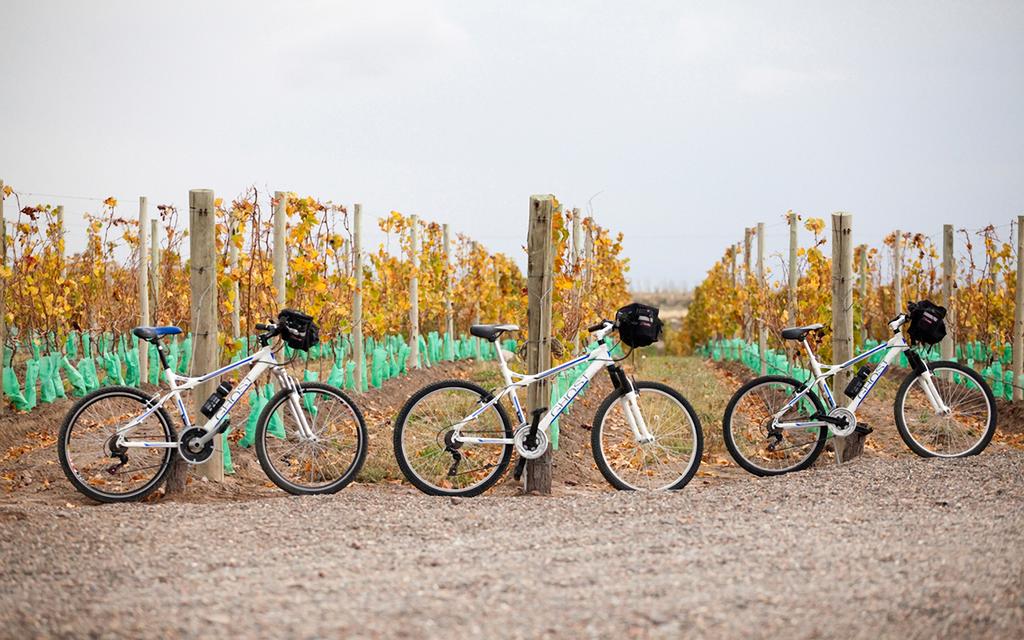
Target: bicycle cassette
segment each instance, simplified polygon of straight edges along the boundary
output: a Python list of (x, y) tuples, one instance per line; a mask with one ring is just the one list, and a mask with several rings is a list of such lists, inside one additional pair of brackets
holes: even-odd
[(853, 433), (857, 425), (857, 421), (855, 415), (849, 409), (842, 407), (836, 407), (829, 412), (828, 417), (846, 420), (846, 426), (841, 426), (833, 424), (830, 427), (835, 437), (843, 437), (848, 436)]
[(514, 437), (515, 448), (520, 456), (525, 459), (536, 459), (542, 456), (548, 448), (549, 441), (548, 436), (543, 430), (538, 429), (536, 436), (536, 447), (531, 449), (526, 447), (526, 440), (529, 434), (530, 429), (530, 425), (523, 425), (516, 430)]

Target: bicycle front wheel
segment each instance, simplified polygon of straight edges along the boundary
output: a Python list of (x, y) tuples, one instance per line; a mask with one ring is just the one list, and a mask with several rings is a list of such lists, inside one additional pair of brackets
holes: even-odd
[[(256, 449), (260, 464), (267, 476), (281, 489), (295, 495), (333, 494), (346, 486), (358, 475), (367, 454), (368, 436), (362, 415), (356, 406), (341, 390), (329, 385), (315, 382), (304, 382), (298, 385), (298, 395), (291, 389), (282, 389), (270, 399), (260, 415), (255, 433)], [(309, 432), (302, 427), (301, 414)]]
[(637, 415), (629, 416), (632, 410), (626, 387), (612, 392), (603, 402), (595, 416), (591, 434), (593, 455), (601, 473), (610, 484), (619, 490), (674, 490), (683, 488), (698, 470), (702, 454), (703, 437), (699, 420), (694, 410), (682, 395), (670, 387), (656, 382), (639, 382), (634, 384), (638, 412), (652, 438), (641, 437), (639, 441), (630, 423), (637, 424)]
[[(119, 502), (141, 500), (158, 488), (166, 475), (175, 452), (173, 447), (127, 447), (118, 444), (117, 430), (147, 411), (156, 401), (145, 393), (130, 387), (106, 387), (85, 396), (72, 407), (61, 426), (58, 438), (58, 456), (65, 475), (78, 491), (98, 502)], [(124, 436), (129, 443), (169, 443), (178, 441), (167, 413), (161, 407), (150, 414)]]
[(484, 388), (466, 381), (446, 380), (426, 386), (409, 399), (397, 418), (394, 431), (394, 450), (398, 465), (409, 482), (428, 495), (477, 496), (497, 482), (508, 465), (513, 448), (512, 444), (473, 444), (452, 441), (453, 425), (465, 421), (460, 428), (461, 435), (484, 438), (509, 439), (513, 436), (510, 420), (504, 408), (498, 403), (489, 406), (471, 420), (465, 420), (487, 403), (491, 396)]
[(913, 372), (907, 376), (897, 393), (894, 408), (895, 418), (900, 436), (911, 450), (923, 457), (960, 457), (978, 454), (985, 449), (993, 437), (996, 427), (996, 406), (991, 390), (979, 373), (959, 363), (947, 361), (937, 361), (926, 364), (931, 373), (931, 385), (938, 397), (949, 409), (948, 413), (937, 411), (929, 398), (928, 383), (924, 375)]
[[(782, 429), (775, 426), (774, 415), (782, 410), (804, 386), (796, 379), (780, 376), (765, 376), (751, 380), (740, 388), (728, 403), (723, 420), (723, 435), (727, 449), (737, 464), (749, 472), (759, 476), (767, 476), (802, 470), (813, 464), (825, 446), (828, 429), (823, 427), (810, 427), (798, 429)], [(825, 414), (825, 408), (813, 391), (809, 391), (779, 418), (779, 422), (810, 422), (815, 414)]]

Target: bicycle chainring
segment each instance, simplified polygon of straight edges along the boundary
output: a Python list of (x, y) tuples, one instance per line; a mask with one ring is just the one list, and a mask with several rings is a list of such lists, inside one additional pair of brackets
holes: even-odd
[(853, 433), (857, 425), (857, 420), (854, 414), (848, 409), (844, 407), (836, 407), (829, 412), (827, 416), (847, 421), (845, 426), (833, 425), (829, 425), (835, 437), (846, 437)]
[(524, 424), (515, 431), (514, 440), (515, 447), (520, 457), (530, 460), (539, 458), (545, 453), (548, 447), (549, 443), (548, 435), (542, 430), (538, 429), (536, 436), (536, 446), (532, 449), (527, 447), (526, 441), (529, 435), (531, 427)]
[(206, 435), (206, 431), (198, 427), (193, 427), (184, 431), (180, 436), (178, 444), (178, 449), (179, 453), (184, 460), (191, 464), (200, 464), (210, 459), (214, 452), (214, 439), (210, 440), (203, 445), (199, 445), (199, 439)]

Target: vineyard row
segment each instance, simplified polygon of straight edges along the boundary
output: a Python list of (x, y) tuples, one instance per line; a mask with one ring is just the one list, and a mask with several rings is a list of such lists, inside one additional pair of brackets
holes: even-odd
[[(1021, 343), (1021, 314), (1024, 298), (1016, 285), (1024, 265), (1019, 260), (1024, 242), (1020, 217), (1016, 223), (1016, 246), (1001, 238), (995, 225), (970, 231), (943, 224), (940, 243), (925, 233), (896, 230), (886, 236), (878, 247), (852, 244), (852, 345), (861, 348), (886, 337), (887, 323), (910, 302), (928, 299), (947, 308), (948, 335), (934, 355), (943, 359), (971, 359), (993, 381), (1020, 387), (1024, 353)], [(696, 289), (682, 328), (669, 336), (669, 349), (713, 354), (725, 340), (738, 339), (750, 347), (761, 372), (769, 369), (775, 355), (784, 353), (791, 366), (800, 354), (778, 336), (784, 327), (818, 322), (833, 327), (833, 255), (825, 234), (825, 221), (788, 212), (784, 222), (789, 228), (788, 252), (774, 254), (770, 264), (765, 249), (765, 224), (746, 229), (742, 243), (730, 245)], [(832, 357), (830, 340), (819, 346), (826, 359)], [(771, 264), (779, 265), (779, 273), (773, 274)]]

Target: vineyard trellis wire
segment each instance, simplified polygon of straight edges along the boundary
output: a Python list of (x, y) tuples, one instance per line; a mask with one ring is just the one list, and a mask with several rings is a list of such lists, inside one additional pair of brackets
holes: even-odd
[[(188, 233), (174, 205), (157, 206), (154, 228), (160, 231), (151, 251), (140, 242), (139, 220), (122, 214), (123, 206), (113, 197), (98, 200), (98, 212), (85, 214), (84, 249), (67, 256), (63, 209), (49, 204), (23, 205), (17, 191), (0, 183), (5, 201), (17, 203), (16, 213), (4, 219), (5, 238), (0, 265), (3, 355), (4, 400), (20, 412), (67, 395), (80, 396), (104, 384), (156, 384), (159, 374), (155, 348), (141, 349), (141, 357), (149, 362), (147, 381), (140, 378), (140, 342), (129, 333), (138, 323), (140, 269), (146, 271), (152, 324), (171, 324), (185, 328), (184, 338), (169, 343), (174, 368), (185, 374), (191, 363), (189, 261), (183, 250)], [(347, 206), (291, 193), (283, 194), (287, 252), (286, 305), (310, 311), (322, 327), (325, 342), (307, 354), (297, 354), (304, 379), (324, 379), (350, 389), (367, 390), (414, 367), (463, 358), (494, 358), (492, 345), (464, 335), (475, 321), (526, 322), (525, 278), (514, 260), (458, 233), (450, 256), (446, 252), (446, 226), (393, 211), (376, 222), (384, 238), (377, 247), (363, 251), (362, 324), (366, 346), (362, 380), (354, 379), (352, 298), (356, 287), (353, 230)], [(241, 358), (249, 351), (255, 326), (277, 310), (273, 257), (274, 212), (280, 201), (263, 208), (258, 190), (250, 188), (229, 202), (216, 198), (216, 278), (221, 362)], [(562, 343), (581, 349), (589, 322), (628, 301), (625, 275), (629, 264), (622, 254), (622, 238), (575, 210), (565, 211), (559, 206), (554, 217), (555, 275), (554, 282), (555, 334)], [(418, 280), (418, 357), (410, 364), (410, 280)], [(252, 392), (249, 405), (256, 412), (268, 389)], [(417, 262), (412, 257), (412, 226), (418, 231)], [(515, 352), (514, 341), (503, 346)], [(448, 332), (449, 308), (453, 330)]]
[[(887, 234), (876, 246), (856, 245), (854, 252), (854, 340), (858, 348), (870, 348), (886, 335), (886, 325), (908, 301), (929, 299), (949, 307), (947, 350), (937, 346), (927, 351), (931, 358), (949, 357), (978, 368), (990, 383), (996, 395), (1010, 400), (1024, 385), (1012, 367), (1024, 354), (1013, 350), (1018, 248), (999, 232), (1008, 230), (1009, 239), (1019, 234), (1018, 221), (1007, 225), (955, 229), (946, 224), (939, 242), (926, 233), (897, 231)], [(741, 361), (756, 371), (779, 372), (805, 379), (808, 373), (798, 364), (800, 353), (781, 341), (778, 333), (787, 326), (819, 322), (831, 327), (831, 256), (827, 253), (824, 219), (801, 216), (790, 211), (784, 216), (789, 225), (802, 227), (795, 251), (766, 255), (765, 278), (756, 277), (749, 260), (750, 242), (730, 245), (696, 288), (684, 323), (667, 337), (670, 351), (699, 353), (709, 357)], [(769, 346), (762, 355), (751, 328), (763, 325)], [(817, 347), (826, 359), (832, 355), (830, 341), (824, 340)], [(791, 291), (796, 293), (795, 314), (790, 301)], [(942, 285), (947, 277), (950, 285), (947, 293)]]

